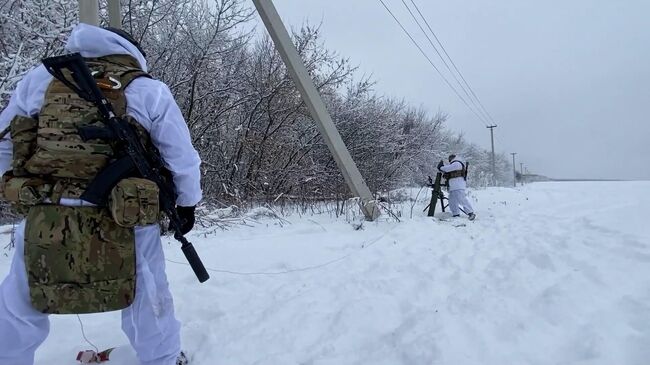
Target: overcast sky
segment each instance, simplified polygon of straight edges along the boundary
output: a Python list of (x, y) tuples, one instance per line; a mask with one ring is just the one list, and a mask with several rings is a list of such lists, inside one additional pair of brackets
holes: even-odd
[[(646, 0), (456, 0), (452, 1), (416, 0), (433, 29), (498, 125), (495, 131), (497, 152), (519, 152), (518, 157), (534, 172), (558, 178), (609, 178), (650, 179), (650, 1)], [(373, 74), (378, 83), (376, 89), (380, 93), (404, 98), (415, 105), (422, 105), (434, 112), (440, 109), (452, 115), (447, 127), (465, 134), (468, 139), (489, 149), (489, 131), (464, 105), (435, 72), (377, 0), (274, 0), (285, 23), (294, 28), (307, 21), (313, 24), (322, 23), (322, 34), (327, 47), (337, 51), (359, 65), (362, 72)], [(406, 11), (401, 0), (384, 0), (423, 46), (428, 46), (432, 60), (445, 69), (426, 40)]]

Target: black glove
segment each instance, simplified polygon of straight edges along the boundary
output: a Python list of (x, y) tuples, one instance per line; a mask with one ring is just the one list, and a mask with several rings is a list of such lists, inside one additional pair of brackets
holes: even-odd
[(442, 166), (443, 167), (444, 166), (444, 162), (442, 159), (437, 166), (437, 169), (440, 170)]
[(180, 232), (184, 235), (191, 231), (195, 223), (195, 206), (188, 207), (178, 206), (177, 205), (176, 210), (178, 214), (181, 219), (181, 223)]

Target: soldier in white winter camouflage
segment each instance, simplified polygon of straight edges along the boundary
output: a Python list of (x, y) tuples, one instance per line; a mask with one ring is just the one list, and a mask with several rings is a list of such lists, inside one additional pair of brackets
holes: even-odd
[(468, 216), (472, 222), (476, 217), (472, 206), (468, 199), (466, 194), (467, 167), (467, 163), (462, 161), (460, 158), (453, 154), (448, 157), (449, 164), (445, 164), (444, 161), (440, 161), (437, 167), (443, 174), (443, 178), (447, 179), (449, 192), (449, 204), (453, 217), (459, 217), (462, 209)]
[[(0, 131), (9, 128), (9, 137), (0, 141), (0, 171), (3, 175), (1, 187), (2, 198), (26, 217), (16, 230), (16, 248), (10, 272), (0, 287), (0, 365), (33, 365), (35, 351), (49, 333), (49, 314), (78, 314), (122, 310), (122, 327), (143, 365), (168, 365), (185, 364), (187, 360), (181, 351), (180, 324), (175, 317), (172, 297), (168, 287), (160, 238), (158, 186), (151, 181), (134, 177), (122, 179), (113, 189), (105, 206), (92, 205), (80, 198), (88, 187), (105, 167), (114, 161), (115, 142), (99, 139), (88, 140), (80, 136), (80, 127), (103, 127), (97, 108), (39, 66), (29, 72), (18, 85), (7, 107), (0, 115)], [(183, 222), (179, 230), (185, 235), (194, 225), (194, 208), (202, 198), (200, 186), (200, 158), (192, 146), (187, 125), (167, 86), (149, 77), (144, 52), (134, 39), (122, 31), (80, 24), (73, 30), (65, 50), (83, 56), (96, 82), (118, 115), (131, 123), (146, 146), (158, 149), (175, 187), (177, 212)]]

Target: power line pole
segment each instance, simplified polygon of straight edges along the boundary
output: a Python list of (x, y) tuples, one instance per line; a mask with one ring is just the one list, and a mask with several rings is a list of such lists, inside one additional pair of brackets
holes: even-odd
[(523, 163), (520, 163), (520, 178), (523, 186), (524, 180), (524, 172)]
[(496, 186), (496, 168), (495, 157), (494, 138), (493, 130), (498, 126), (496, 125), (490, 125), (492, 126), (487, 126), (488, 129), (490, 129), (491, 139), (491, 149), (492, 147), (491, 154), (492, 175), (492, 184)]
[[(80, 22), (95, 26), (100, 26), (99, 13), (99, 5), (98, 0), (78, 0), (79, 10), (79, 18)], [(111, 27), (118, 28), (122, 28), (121, 19), (121, 12), (119, 0), (108, 0), (108, 4), (109, 22)]]
[(379, 215), (379, 211), (376, 206), (372, 195), (335, 126), (322, 98), (316, 87), (290, 37), (288, 32), (271, 0), (252, 0), (280, 55), (309, 110), (320, 132), (344, 177), (354, 197), (361, 197), (361, 208), (367, 220), (375, 220)]
[(80, 22), (95, 26), (99, 26), (99, 7), (98, 0), (79, 0), (79, 18)]
[(122, 27), (122, 20), (121, 15), (120, 0), (108, 0), (109, 23), (111, 27), (121, 29)]
[(518, 154), (516, 153), (511, 153), (511, 154), (513, 158), (513, 182), (515, 187), (517, 186), (516, 177), (516, 167), (515, 156)]

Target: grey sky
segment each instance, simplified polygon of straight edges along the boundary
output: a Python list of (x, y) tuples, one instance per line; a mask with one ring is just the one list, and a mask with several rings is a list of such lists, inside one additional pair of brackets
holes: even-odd
[[(650, 24), (650, 0), (557, 0), (535, 1), (511, 0), (461, 0), (447, 1), (415, 0), (450, 54), (499, 126), (495, 131), (497, 150), (501, 152), (517, 152), (530, 171), (558, 177), (650, 179), (650, 143)], [(362, 72), (373, 74), (378, 81), (377, 92), (402, 97), (416, 105), (421, 104), (434, 112), (439, 108), (452, 115), (447, 127), (464, 133), (468, 139), (489, 148), (489, 132), (453, 93), (401, 31), (377, 0), (274, 0), (286, 24), (296, 27), (306, 21), (315, 24), (322, 22), (322, 31), (326, 45), (360, 65)], [(429, 44), (408, 14), (400, 0), (384, 0), (424, 47)], [(443, 68), (435, 53), (432, 49), (429, 56)]]

